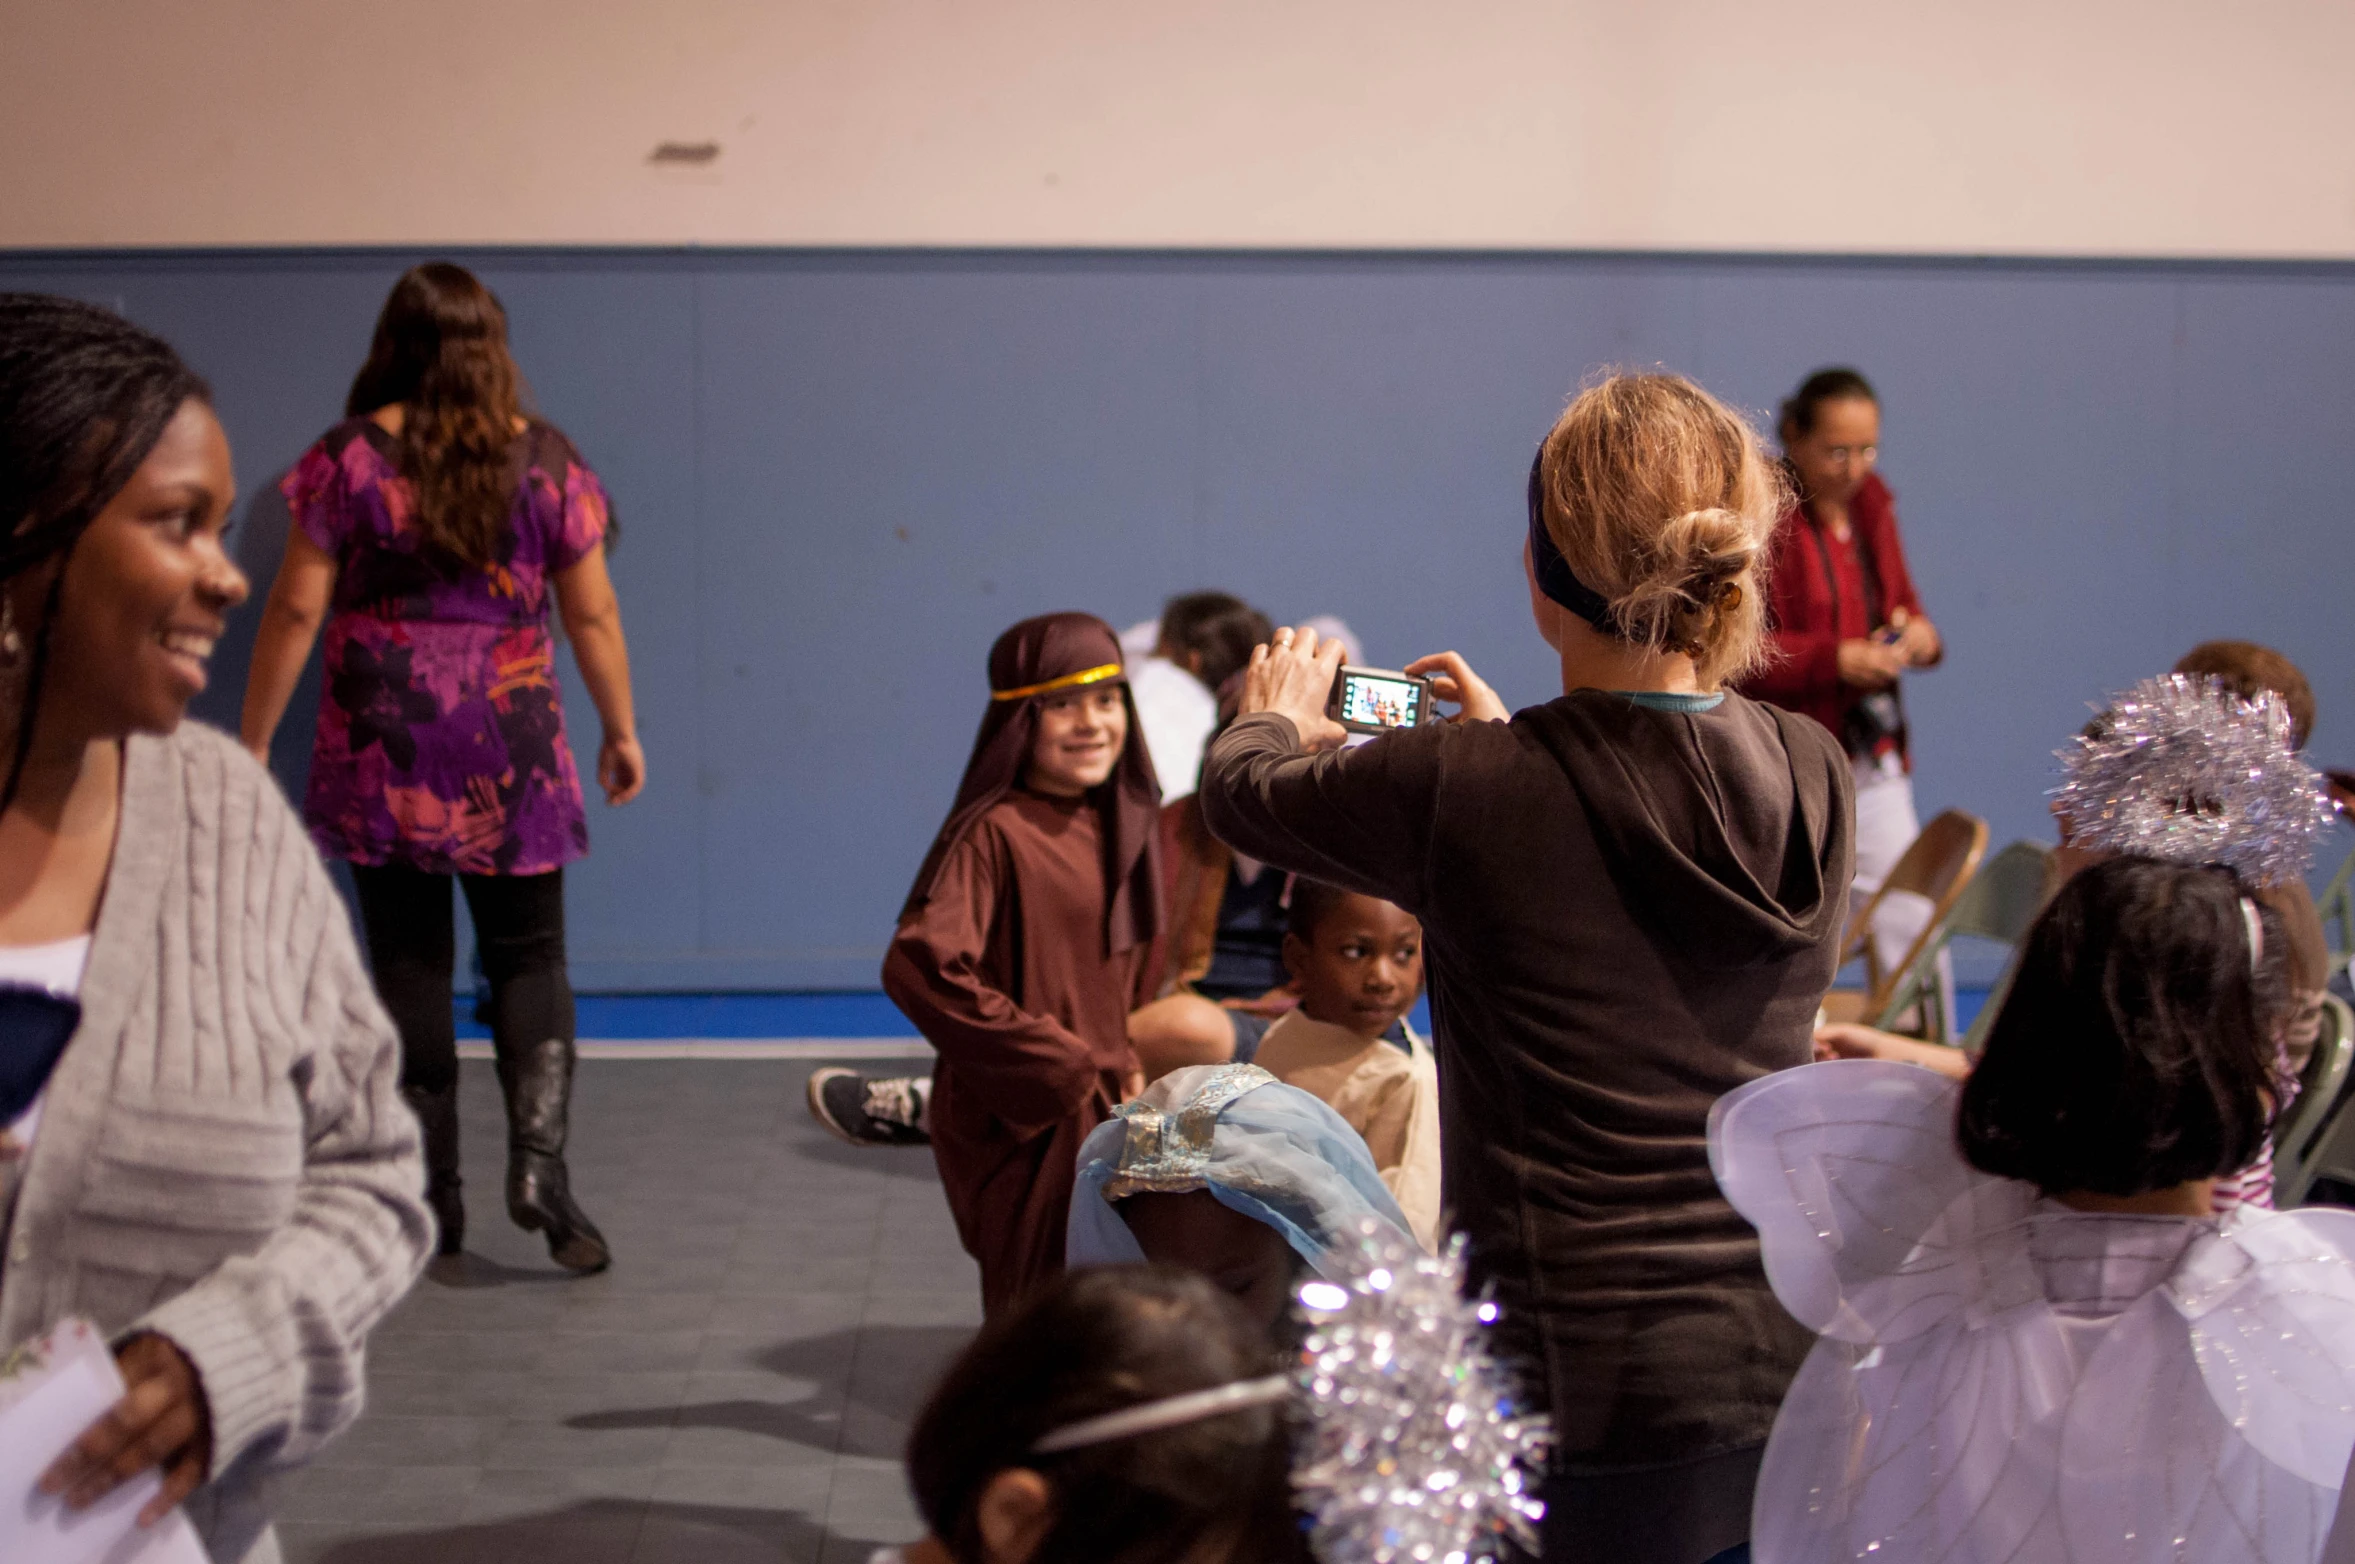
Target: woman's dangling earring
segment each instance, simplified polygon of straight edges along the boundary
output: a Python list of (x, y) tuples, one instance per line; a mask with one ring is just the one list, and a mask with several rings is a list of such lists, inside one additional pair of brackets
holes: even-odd
[(12, 668), (22, 663), (25, 650), (23, 638), (17, 625), (12, 595), (0, 589), (0, 666)]

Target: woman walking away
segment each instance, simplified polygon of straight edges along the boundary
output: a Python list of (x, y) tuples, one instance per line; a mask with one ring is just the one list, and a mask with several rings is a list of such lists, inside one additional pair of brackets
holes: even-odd
[(1728, 1089), (1810, 1058), (1812, 1020), (1833, 971), (1850, 873), (1850, 772), (1837, 744), (1819, 725), (1722, 689), (1759, 654), (1762, 549), (1781, 509), (1781, 486), (1748, 427), (1699, 387), (1671, 375), (1611, 377), (1578, 396), (1543, 442), (1529, 478), (1528, 569), (1537, 628), (1559, 657), (1563, 696), (1514, 716), (1454, 653), (1419, 660), (1466, 720), (1391, 733), (1349, 750), (1324, 710), (1341, 654), (1308, 631), (1280, 631), (1251, 667), (1240, 717), (1212, 747), (1201, 788), (1206, 823), (1239, 853), (1397, 905), (1421, 921), (1438, 1048), (1445, 1194), (1471, 1247), (1471, 1283), (1492, 1285), (1504, 1313), (1499, 1342), (1548, 1393), (1559, 1453), (1546, 1490), (1545, 1559), (1695, 1564), (1745, 1543), (1757, 1464), (1782, 1393), (1808, 1345), (1770, 1293), (1754, 1235), (1713, 1184), (1703, 1138), (1710, 1105)]
[(555, 1262), (578, 1273), (602, 1270), (611, 1258), (604, 1238), (572, 1197), (564, 1155), (574, 1057), (574, 1001), (566, 970), (561, 869), (588, 850), (581, 789), (565, 728), (547, 619), (551, 590), (604, 728), (597, 772), (610, 806), (634, 799), (644, 782), (619, 606), (604, 560), (612, 525), (602, 484), (556, 427), (523, 414), (501, 306), (465, 269), (439, 262), (414, 268), (395, 285), (339, 422), (282, 481), (295, 523), (259, 629), (243, 716), (244, 743), (263, 758), (323, 620), (327, 671), (304, 814), (322, 852), (351, 861), (377, 987), (401, 1029), (404, 1090), (425, 1128), (430, 1195), (446, 1255), (462, 1249), (454, 1020), (452, 875), (464, 891), (491, 991), (492, 1030), (509, 1120), (508, 1213), (522, 1228), (544, 1232)]
[(360, 1414), (365, 1336), (415, 1279), (430, 1241), (414, 1123), (398, 1097), (396, 1036), (370, 989), (335, 889), (275, 783), (225, 735), (181, 719), (246, 581), (221, 547), (233, 490), (228, 446), (204, 385), (167, 345), (110, 313), (66, 299), (0, 294), (0, 973), (10, 1020), (0, 1052), (0, 1360), (68, 1321), (88, 1322), (112, 1345), (127, 1391), (47, 1472), (41, 1488), (82, 1509), (127, 1480), (161, 1478), (141, 1517), (152, 1524), (181, 1504), (215, 1564), (275, 1564), (266, 1482), (313, 1457)]

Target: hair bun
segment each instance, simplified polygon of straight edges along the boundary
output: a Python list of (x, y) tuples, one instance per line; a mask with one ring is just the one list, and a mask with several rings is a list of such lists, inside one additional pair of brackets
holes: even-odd
[(1684, 561), (1684, 589), (1698, 601), (1712, 601), (1718, 584), (1749, 568), (1761, 544), (1754, 523), (1738, 512), (1720, 506), (1689, 511), (1670, 519), (1660, 534), (1663, 555)]
[(1787, 485), (1764, 457), (1755, 430), (1696, 384), (1672, 374), (1610, 374), (1580, 393), (1549, 433), (1537, 466), (1541, 517), (1577, 578), (1605, 599), (1617, 635), (1642, 647), (1691, 654), (1704, 686), (1717, 686), (1749, 669), (1761, 656), (1765, 609), (1753, 577), (1787, 502)]

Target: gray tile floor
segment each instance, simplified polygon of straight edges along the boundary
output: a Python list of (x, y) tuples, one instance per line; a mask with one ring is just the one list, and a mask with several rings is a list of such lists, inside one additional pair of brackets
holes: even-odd
[(368, 1412), (319, 1462), (283, 1485), (276, 1506), (289, 1564), (685, 1564), (750, 1560), (860, 1564), (872, 1547), (918, 1534), (897, 1461), (908, 1423), (930, 1383), (979, 1322), (977, 1275), (956, 1241), (927, 1150), (859, 1150), (829, 1139), (807, 1116), (800, 1092), (809, 1062), (585, 1061), (578, 1078), (572, 1164), (576, 1190), (615, 1248), (616, 1266), (598, 1278), (568, 1278), (548, 1264), (542, 1243), (507, 1223), (500, 1194), (503, 1126), (490, 1065), (464, 1063), (463, 1113), (470, 1224), (466, 1256), (437, 1265), (371, 1340)]

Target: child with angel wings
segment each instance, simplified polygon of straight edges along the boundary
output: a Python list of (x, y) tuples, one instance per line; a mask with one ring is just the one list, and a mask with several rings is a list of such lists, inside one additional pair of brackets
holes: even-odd
[[(2019, 973), (1976, 1068), (1962, 1083), (1898, 1062), (1841, 1059), (1764, 1077), (1722, 1098), (1710, 1121), (1711, 1162), (1730, 1200), (1760, 1231), (1767, 1273), (1779, 1299), (1820, 1337), (1779, 1412), (1757, 1486), (1752, 1544), (1758, 1564), (1873, 1557), (1937, 1564), (2175, 1564), (2313, 1564), (2325, 1543), (2355, 1432), (2355, 1211), (2214, 1209), (2214, 1184), (2251, 1163), (2286, 1096), (2276, 1035), (2288, 1001), (2284, 937), (2228, 842), (2204, 865), (2129, 853), (2094, 864), (2066, 885), (2030, 930)], [(2242, 820), (2252, 838), (2281, 824)]]

